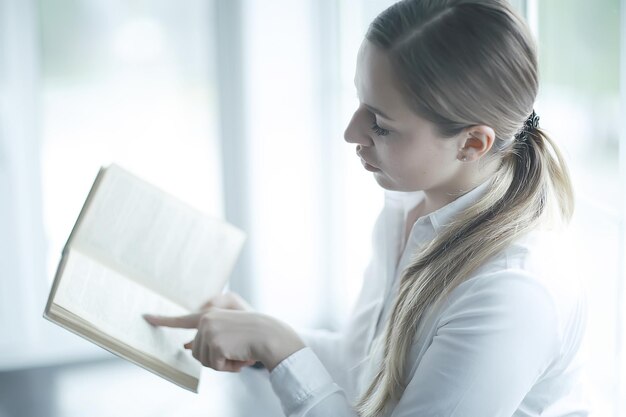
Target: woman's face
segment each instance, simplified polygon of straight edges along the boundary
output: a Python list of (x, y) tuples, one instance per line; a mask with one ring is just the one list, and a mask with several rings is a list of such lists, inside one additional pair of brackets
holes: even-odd
[(456, 177), (463, 164), (457, 158), (463, 142), (456, 138), (442, 138), (436, 133), (435, 125), (417, 115), (409, 109), (399, 91), (388, 59), (383, 51), (365, 40), (358, 53), (355, 80), (358, 98), (360, 103), (346, 129), (344, 136), (347, 142), (357, 144), (357, 151), (365, 168), (373, 173), (376, 180), (383, 188), (400, 191), (412, 191), (425, 190), (445, 184)]

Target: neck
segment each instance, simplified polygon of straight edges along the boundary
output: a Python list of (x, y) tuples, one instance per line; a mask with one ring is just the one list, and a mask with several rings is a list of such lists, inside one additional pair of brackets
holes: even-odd
[(458, 172), (459, 175), (455, 176), (452, 180), (444, 184), (424, 190), (424, 199), (416, 208), (419, 212), (419, 217), (427, 215), (449, 204), (464, 194), (470, 191), (490, 178), (495, 174), (497, 168), (492, 165), (479, 165), (478, 162), (473, 164), (468, 164), (468, 170)]

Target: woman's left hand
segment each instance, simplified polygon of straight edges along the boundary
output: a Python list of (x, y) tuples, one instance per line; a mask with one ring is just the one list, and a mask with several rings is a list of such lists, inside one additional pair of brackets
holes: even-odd
[(184, 347), (192, 350), (193, 357), (200, 361), (203, 365), (219, 371), (238, 372), (244, 366), (251, 365), (260, 360), (270, 372), (284, 359), (293, 353), (305, 347), (304, 343), (297, 333), (286, 324), (277, 320), (270, 316), (255, 312), (224, 309), (214, 307), (202, 312), (176, 317), (169, 317), (157, 316), (147, 314), (143, 316), (146, 321), (153, 325), (180, 328), (198, 328), (194, 340), (187, 343)]

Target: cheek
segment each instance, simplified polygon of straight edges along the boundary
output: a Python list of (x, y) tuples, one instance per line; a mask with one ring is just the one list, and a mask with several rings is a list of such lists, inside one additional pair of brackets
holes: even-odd
[(397, 142), (385, 147), (385, 151), (387, 159), (390, 163), (389, 168), (394, 171), (407, 173), (407, 172), (424, 174), (429, 170), (432, 162), (433, 154), (433, 150), (423, 144), (409, 143), (401, 143)]
[(444, 177), (446, 168), (450, 163), (447, 159), (447, 153), (440, 148), (427, 143), (415, 143), (410, 146), (388, 146), (384, 148), (388, 165), (386, 170), (401, 182), (415, 186), (424, 186), (437, 181), (443, 175)]
[(376, 147), (380, 166), (384, 173), (395, 185), (398, 189), (403, 190), (407, 187), (411, 187), (415, 184), (415, 179), (423, 176), (423, 156), (419, 150), (398, 142), (389, 142), (378, 144)]
[(447, 165), (446, 162), (446, 153), (440, 149), (433, 147), (431, 147), (424, 150), (417, 155), (413, 155), (421, 161), (424, 168), (424, 170), (440, 170)]

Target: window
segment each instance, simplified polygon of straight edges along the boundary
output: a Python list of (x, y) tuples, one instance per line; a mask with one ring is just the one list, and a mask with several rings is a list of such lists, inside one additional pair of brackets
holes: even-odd
[(579, 266), (588, 297), (588, 319), (585, 347), (588, 357), (586, 387), (596, 416), (622, 415), (626, 410), (617, 407), (618, 401), (616, 397), (620, 379), (618, 364), (623, 360), (619, 346), (624, 323), (623, 298), (623, 233), (621, 205), (623, 173), (619, 166), (619, 143), (622, 120), (619, 115), (620, 85), (620, 2), (616, 0), (604, 0), (592, 3), (578, 0), (529, 1), (530, 9), (537, 14), (530, 19), (537, 22), (536, 30), (539, 46), (540, 90), (536, 106), (541, 126), (545, 128), (563, 151), (569, 165), (576, 195), (576, 209), (572, 225), (578, 250), (584, 256), (571, 259)]
[(212, 2), (188, 0), (182, 4), (163, 1), (115, 2), (91, 0), (82, 2), (40, 2), (42, 53), (41, 63), (42, 171), (44, 222), (49, 241), (48, 276), (51, 280), (62, 248), (100, 165), (115, 161), (207, 212), (222, 216), (219, 144), (216, 137), (216, 96), (213, 65)]
[(103, 351), (41, 318), (45, 300), (64, 245), (100, 166), (116, 162), (210, 214), (223, 217), (221, 154), (216, 126), (219, 119), (216, 88), (213, 2), (194, 0), (180, 4), (164, 1), (68, 1), (27, 3), (9, 0), (0, 2), (2, 20), (0, 36), (3, 63), (0, 80), (2, 86), (0, 148), (2, 159), (0, 189), (10, 197), (2, 199), (1, 241), (3, 270), (7, 271), (0, 282), (0, 329), (11, 336), (0, 341), (0, 369), (26, 366)]

